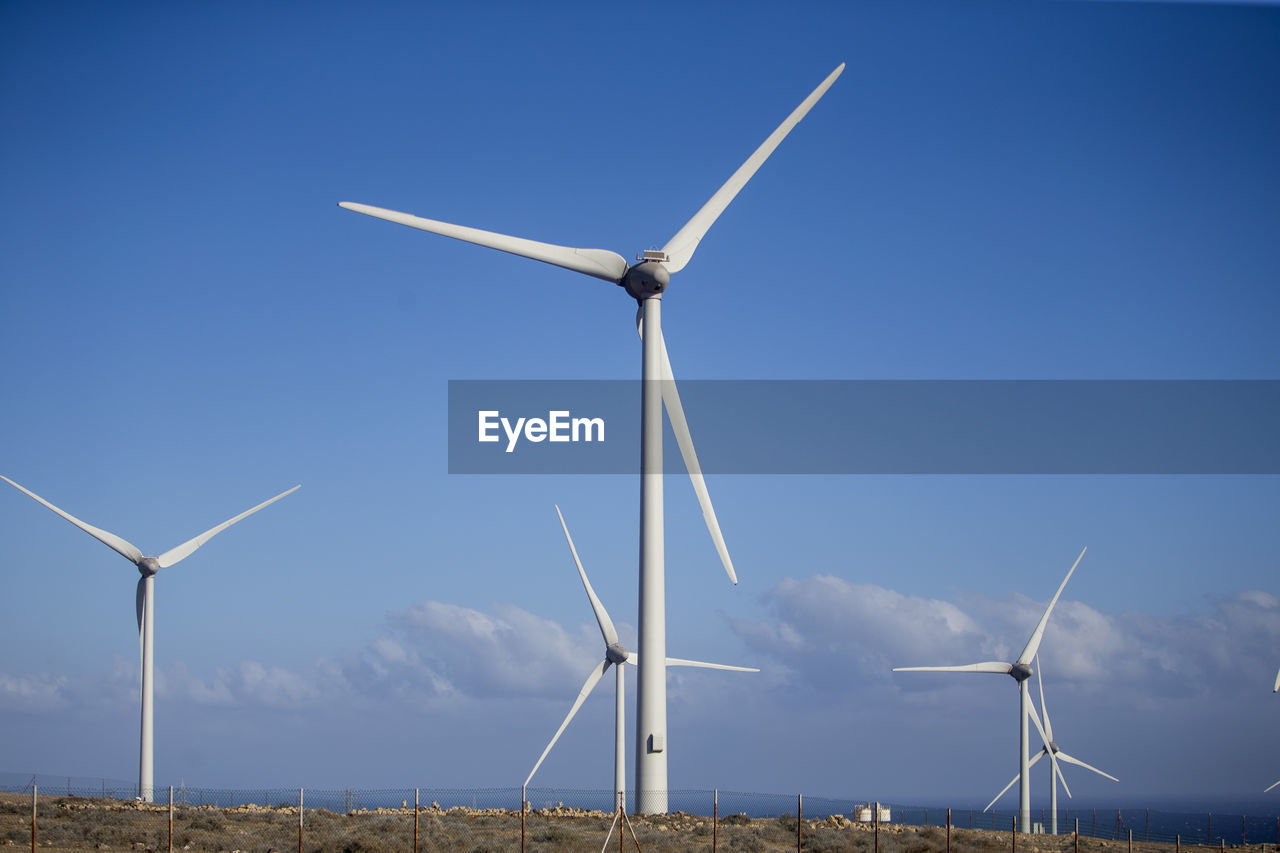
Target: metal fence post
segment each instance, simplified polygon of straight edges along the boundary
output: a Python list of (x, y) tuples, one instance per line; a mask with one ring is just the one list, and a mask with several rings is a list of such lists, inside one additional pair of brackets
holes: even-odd
[(300, 787), (299, 791), (298, 822), (298, 853), (303, 853), (304, 835), (304, 789)]
[(31, 847), (32, 853), (36, 853), (37, 843), (37, 807), (38, 787), (33, 781), (32, 788), (32, 807), (31, 830)]
[(1133, 832), (1131, 827), (1128, 832), (1128, 853), (1132, 853), (1133, 837)]
[(951, 810), (949, 807), (946, 811), (946, 853), (950, 853), (951, 849)]
[(872, 806), (873, 816), (874, 838), (874, 853), (879, 853), (879, 821), (880, 805), (878, 801), (875, 801)]
[(802, 843), (802, 795), (797, 794), (797, 831), (796, 838), (797, 848), (797, 853), (801, 853)]
[[(718, 789), (713, 789), (713, 840), (712, 853), (716, 853), (717, 849), (718, 835)], [(1280, 827), (1280, 820), (1278, 820), (1278, 827)]]
[(1079, 819), (1077, 818), (1074, 825), (1074, 849), (1075, 853), (1079, 853)]
[(418, 788), (415, 788), (415, 799), (413, 828), (413, 853), (418, 853), (419, 843), (419, 820), (420, 798), (420, 792)]
[(167, 845), (168, 849), (168, 853), (172, 853), (173, 845), (173, 823), (174, 811), (173, 786), (169, 785), (168, 810), (168, 840)]
[(1012, 818), (1011, 827), (1011, 849), (1012, 853), (1016, 853), (1017, 825), (1017, 814)]
[(1247, 839), (1246, 835), (1247, 827), (1247, 817), (1242, 814), (1242, 846), (1247, 846)]
[(525, 853), (526, 837), (526, 832), (525, 828), (526, 822), (526, 786), (522, 784), (521, 793), (521, 853)]
[(1211, 844), (1212, 834), (1212, 814), (1210, 811), (1207, 816), (1206, 846)]

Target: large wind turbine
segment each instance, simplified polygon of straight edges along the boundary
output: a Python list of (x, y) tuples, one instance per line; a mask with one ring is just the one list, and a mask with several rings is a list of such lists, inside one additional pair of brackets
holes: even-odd
[[(625, 692), (624, 664), (638, 665), (637, 655), (628, 651), (621, 643), (612, 620), (590, 583), (558, 505), (556, 510), (570, 550), (605, 642), (604, 660), (593, 668), (563, 721), (533, 767), (524, 784), (527, 785), (581, 706), (611, 665), (616, 667), (615, 722), (615, 809), (625, 804), (625, 753), (624, 748), (625, 726), (624, 698)], [(756, 668), (733, 666), (667, 657), (666, 666), (684, 666), (747, 672), (759, 672)]]
[(676, 391), (661, 332), (660, 305), (671, 275), (683, 269), (714, 222), (786, 136), (824, 94), (844, 69), (843, 62), (795, 109), (682, 228), (658, 251), (643, 251), (634, 266), (613, 251), (560, 246), (419, 217), (373, 206), (342, 202), (344, 208), (408, 226), (554, 265), (619, 285), (640, 304), (640, 320), (650, 333), (643, 336), (640, 513), (639, 644), (642, 662), (639, 666), (636, 787), (638, 812), (659, 814), (667, 810), (665, 587), (663, 516), (662, 412), (664, 403), (694, 486), (708, 528), (725, 569), (734, 584), (737, 579), (703, 480)]
[(1088, 548), (1082, 550), (1051, 600), (1021, 653), (1014, 663), (986, 662), (955, 666), (897, 667), (893, 671), (975, 672), (1008, 674), (1018, 683), (1020, 700), (1019, 721), (1019, 832), (1030, 833), (1029, 745), (1028, 718), (1033, 712), (1026, 682), (1033, 672), (1031, 664), (1036, 654), (1052, 610), (1075, 569)]
[(298, 485), (256, 506), (157, 556), (145, 556), (137, 547), (120, 537), (83, 522), (6, 477), (0, 476), (5, 481), (134, 563), (141, 574), (136, 591), (136, 611), (139, 634), (141, 679), (141, 716), (139, 782), (139, 796), (146, 802), (153, 802), (153, 682), (154, 616), (154, 578), (158, 571), (180, 562), (220, 532), (298, 489)]
[[(1117, 778), (1094, 767), (1062, 751), (1055, 740), (1050, 717), (1044, 697), (1042, 674), (1042, 668), (1037, 655), (1036, 666), (1036, 675), (1041, 704), (1040, 708), (1044, 718), (1042, 727), (1033, 704), (1030, 709), (1031, 717), (1042, 737), (1044, 745), (1039, 753), (1029, 761), (1028, 767), (1032, 766), (1041, 758), (1048, 754), (1050, 761), (1050, 801), (1051, 819), (1050, 834), (1058, 835), (1057, 783), (1060, 779), (1067, 796), (1072, 797), (1069, 788), (1058, 764), (1061, 761), (1082, 767), (1104, 777), (1119, 782)], [(1012, 779), (993, 799), (983, 811), (989, 810), (1012, 785), (1020, 779), (1021, 773)]]

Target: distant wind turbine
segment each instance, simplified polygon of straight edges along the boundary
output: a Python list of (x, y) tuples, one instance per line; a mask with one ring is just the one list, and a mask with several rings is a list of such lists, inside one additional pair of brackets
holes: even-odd
[(154, 621), (154, 577), (159, 570), (177, 564), (220, 532), (298, 489), (298, 485), (157, 556), (145, 556), (137, 547), (120, 537), (90, 525), (62, 510), (8, 478), (0, 475), (3, 480), (114, 550), (136, 565), (141, 575), (136, 588), (136, 611), (139, 634), (141, 666), (141, 721), (139, 777), (139, 795), (145, 802), (152, 802), (154, 793), (153, 770), (153, 673)]
[[(650, 333), (643, 336), (641, 377), (639, 605), (638, 643), (645, 662), (639, 665), (637, 696), (636, 767), (637, 810), (644, 814), (667, 812), (668, 756), (666, 747), (665, 596), (662, 411), (665, 406), (693, 484), (705, 522), (725, 570), (734, 585), (738, 581), (701, 473), (677, 394), (661, 330), (661, 301), (673, 275), (684, 269), (713, 224), (785, 138), (823, 96), (844, 70), (842, 62), (811, 92), (674, 235), (658, 250), (644, 250), (632, 265), (614, 251), (556, 245), (430, 219), (370, 205), (340, 201), (344, 209), (530, 259), (617, 284), (640, 305), (641, 320)], [(659, 123), (645, 118), (638, 133), (666, 132)]]
[(986, 662), (955, 666), (895, 667), (893, 671), (970, 672), (1009, 674), (1018, 683), (1020, 707), (1019, 714), (1019, 832), (1030, 833), (1029, 742), (1028, 719), (1034, 712), (1032, 707), (1026, 682), (1033, 673), (1031, 664), (1036, 655), (1053, 608), (1087, 549), (1081, 552), (1051, 600), (1021, 653), (1014, 663)]
[[(568, 713), (535, 764), (525, 782), (526, 787), (552, 748), (586, 699), (610, 667), (616, 666), (615, 725), (615, 809), (625, 804), (625, 716), (624, 705), (625, 683), (623, 664), (638, 665), (638, 656), (628, 651), (620, 642), (615, 626), (589, 581), (558, 505), (556, 510), (570, 550), (605, 643), (604, 659), (592, 669)], [(683, 666), (758, 673), (759, 669), (702, 662), (667, 657), (666, 666)]]
[[(1029, 761), (1028, 768), (1047, 754), (1050, 759), (1050, 801), (1051, 819), (1050, 834), (1058, 835), (1057, 783), (1060, 779), (1067, 796), (1072, 797), (1069, 788), (1058, 764), (1061, 761), (1085, 768), (1097, 774), (1118, 782), (1116, 778), (1062, 751), (1055, 740), (1051, 722), (1044, 696), (1041, 666), (1037, 655), (1036, 664), (1036, 675), (1040, 698), (1040, 707), (1044, 718), (1042, 727), (1036, 713), (1034, 705), (1030, 707), (1031, 717), (1042, 737), (1044, 745), (1039, 753)], [(989, 810), (1020, 777), (1020, 773), (1012, 779), (993, 799), (983, 811)]]

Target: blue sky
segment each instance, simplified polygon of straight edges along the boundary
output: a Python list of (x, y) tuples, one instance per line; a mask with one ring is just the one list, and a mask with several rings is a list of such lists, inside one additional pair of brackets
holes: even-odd
[[(561, 505), (592, 579), (630, 646), (635, 642), (637, 483), (625, 476), (449, 476), (445, 436), (448, 379), (634, 379), (640, 367), (631, 301), (607, 283), (359, 216), (336, 207), (347, 199), (550, 242), (633, 254), (664, 243), (796, 104), (842, 60), (847, 71), (722, 216), (664, 298), (664, 332), (678, 377), (693, 379), (1280, 379), (1280, 157), (1280, 9), (1264, 6), (1092, 3), (643, 4), (628, 7), (404, 4), (9, 4), (0, 7), (0, 392), (0, 471), (73, 513), (156, 554), (300, 481), (304, 487), (157, 577), (157, 781), (226, 786), (519, 785), (598, 655), (598, 636), (554, 517)], [(1050, 706), (1063, 747), (1123, 781), (1070, 777), (1077, 798), (1252, 794), (1279, 778), (1280, 589), (1275, 582), (1280, 486), (1274, 477), (730, 477), (709, 482), (742, 585), (726, 583), (685, 479), (667, 482), (668, 646), (672, 654), (761, 666), (762, 674), (671, 673), (671, 785), (983, 804), (1015, 769), (1016, 689), (1005, 679), (890, 675), (889, 667), (1015, 655), (1075, 554), (1089, 546), (1042, 647)], [(11, 488), (1, 493), (0, 770), (131, 779), (137, 752), (134, 568)], [(610, 698), (604, 689), (581, 712), (535, 781), (604, 788), (612, 779)]]

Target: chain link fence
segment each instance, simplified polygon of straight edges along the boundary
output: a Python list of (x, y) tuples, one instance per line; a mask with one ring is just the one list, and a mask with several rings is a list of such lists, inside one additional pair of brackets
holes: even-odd
[[(216, 851), (220, 853), (418, 853), (422, 851), (702, 851), (857, 851), (861, 853), (930, 853), (948, 851), (1042, 851), (1117, 850), (1119, 846), (1169, 850), (1193, 846), (1280, 845), (1280, 818), (1177, 813), (1142, 809), (1061, 811), (1058, 835), (1014, 835), (1014, 813), (879, 804), (875, 810), (852, 800), (770, 794), (697, 790), (669, 791), (667, 815), (634, 815), (635, 800), (629, 794), (625, 814), (614, 810), (615, 795), (610, 791), (543, 788), (445, 789), (342, 789), (338, 790), (159, 788), (147, 803), (129, 783), (38, 776), (18, 785), (11, 774), (0, 774), (0, 845), (30, 847), (31, 851), (96, 850), (156, 853)], [(1049, 825), (1037, 809), (1032, 821), (1037, 831)]]

